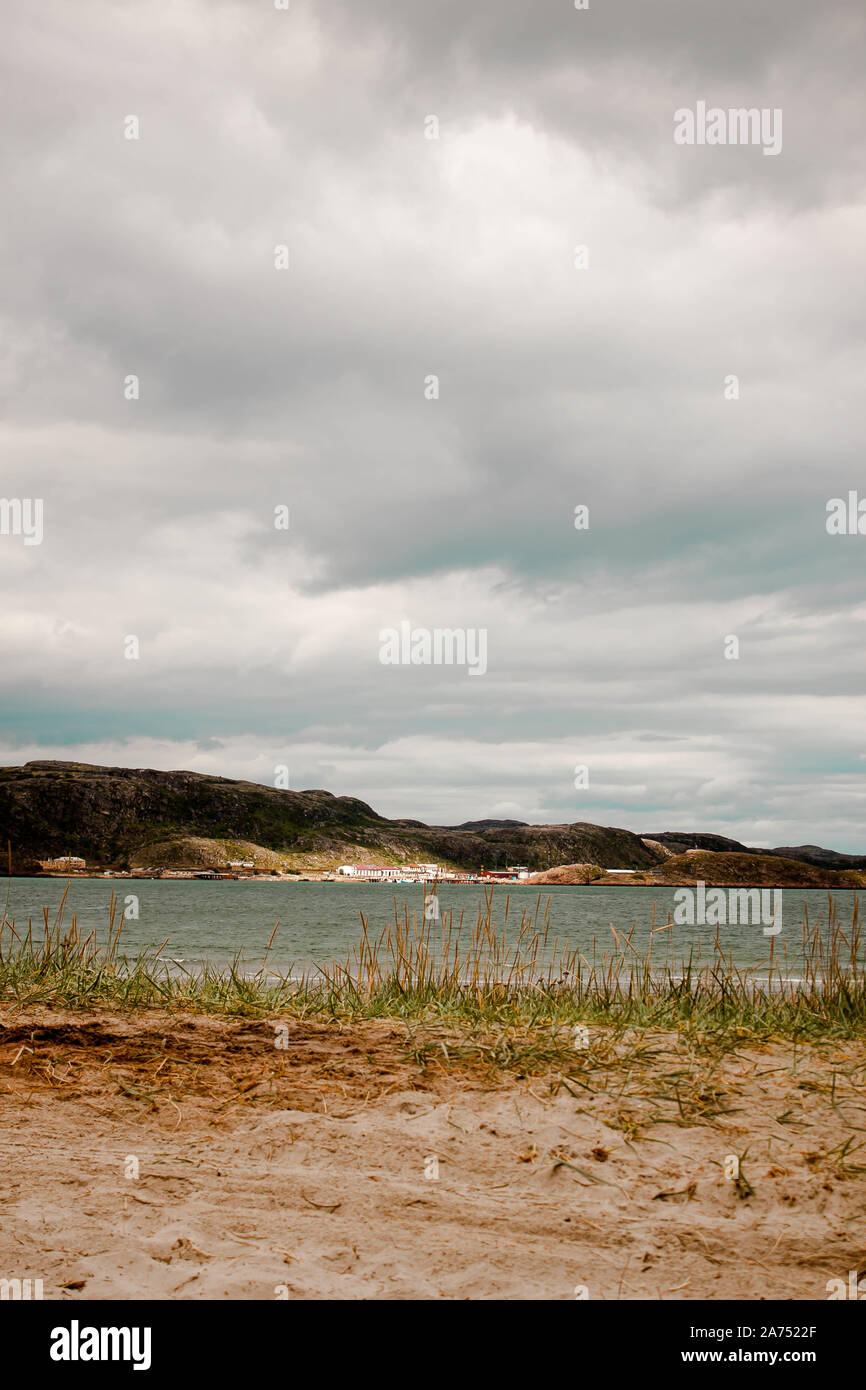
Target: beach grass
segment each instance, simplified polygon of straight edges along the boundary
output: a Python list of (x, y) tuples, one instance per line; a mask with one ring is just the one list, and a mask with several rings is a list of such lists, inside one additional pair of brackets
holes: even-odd
[(65, 895), (55, 918), (23, 929), (4, 914), (0, 929), (0, 1005), (15, 1010), (44, 1006), (57, 1009), (126, 1012), (153, 1009), (264, 1019), (401, 1020), (407, 1023), (441, 1024), (465, 1034), (468, 1048), (487, 1048), (492, 1064), (518, 1068), (527, 1049), (551, 1062), (581, 1046), (580, 1026), (681, 1030), (711, 1050), (776, 1039), (818, 1041), (866, 1036), (866, 966), (859, 905), (855, 897), (851, 922), (842, 925), (832, 896), (822, 922), (804, 920), (795, 963), (769, 936), (765, 960), (755, 966), (738, 966), (716, 935), (710, 960), (677, 956), (673, 923), (651, 923), (648, 949), (641, 954), (634, 945), (635, 927), (624, 933), (611, 927), (612, 943), (588, 956), (551, 937), (549, 897), (514, 920), (508, 895), (496, 898), (490, 888), (470, 923), (447, 912), (431, 921), (394, 903), (394, 917), (377, 932), (362, 912), (359, 939), (345, 957), (299, 973), (281, 974), (267, 964), (278, 929), (274, 929), (263, 966), (248, 974), (239, 956), (230, 966), (203, 965), (191, 971), (163, 958), (167, 940), (157, 949), (130, 958), (121, 951), (123, 917), (112, 893), (106, 942), (82, 933), (75, 918), (64, 924)]

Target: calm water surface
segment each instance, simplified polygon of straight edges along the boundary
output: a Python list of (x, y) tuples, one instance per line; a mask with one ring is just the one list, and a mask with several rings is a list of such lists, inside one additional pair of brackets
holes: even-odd
[[(276, 922), (280, 925), (267, 964), (283, 974), (344, 956), (360, 935), (360, 911), (369, 916), (371, 935), (393, 919), (395, 897), (402, 917), (404, 906), (422, 918), (423, 886), (300, 882), (72, 879), (62, 920), (69, 926), (74, 913), (79, 927), (105, 941), (112, 889), (119, 899), (118, 918), (129, 895), (137, 897), (139, 917), (125, 919), (121, 939), (126, 955), (134, 956), (169, 939), (163, 955), (191, 969), (206, 960), (222, 966), (240, 954), (245, 971), (258, 969)], [(632, 942), (642, 955), (649, 942), (653, 910), (658, 927), (675, 908), (674, 888), (550, 886), (542, 889), (541, 905), (550, 900), (550, 936), (599, 959), (615, 945), (611, 924), (621, 933), (636, 924)], [(794, 974), (801, 951), (804, 912), (812, 923), (828, 920), (828, 893), (816, 890), (784, 889), (782, 931), (775, 939), (777, 961), (786, 957)], [(41, 932), (44, 907), (53, 923), (66, 884), (61, 879), (8, 879), (1, 896), (9, 893), (7, 915), (21, 932), (30, 917)], [(756, 966), (766, 958), (770, 942), (759, 926), (734, 925), (718, 928), (721, 941), (738, 966)], [(538, 887), (513, 885), (494, 889), (494, 920), (501, 926), (509, 897), (509, 939), (513, 941), (523, 908), (534, 914), (539, 897)], [(439, 892), (440, 909), (453, 909), (455, 922), (463, 911), (466, 936), (485, 897), (479, 885), (443, 885)], [(714, 926), (676, 926), (673, 930), (675, 959), (687, 956), (691, 947), (704, 962), (713, 958)], [(855, 893), (848, 890), (834, 894), (840, 924), (847, 929), (852, 917)], [(663, 961), (670, 932), (654, 937), (654, 958)]]

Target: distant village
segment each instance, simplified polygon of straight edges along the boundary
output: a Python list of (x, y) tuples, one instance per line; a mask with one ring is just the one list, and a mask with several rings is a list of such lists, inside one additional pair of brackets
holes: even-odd
[(459, 883), (517, 881), (528, 880), (530, 870), (525, 866), (510, 866), (503, 870), (488, 870), (483, 868), (478, 875), (465, 871), (447, 869), (434, 864), (423, 864), (413, 863), (401, 866), (391, 866), (360, 864), (340, 866), (337, 871), (337, 877), (374, 882), (397, 882), (406, 883), (431, 881)]
[(433, 881), (458, 884), (516, 882), (529, 880), (530, 871), (526, 865), (515, 865), (500, 869), (483, 868), (477, 873), (451, 869), (435, 864), (414, 862), (401, 865), (361, 864), (344, 864), (333, 870), (297, 872), (280, 869), (264, 870), (252, 860), (229, 861), (223, 868), (167, 868), (138, 866), (121, 870), (88, 870), (85, 858), (72, 854), (38, 861), (43, 872), (49, 874), (137, 878), (217, 880), (250, 878), (260, 880), (287, 879), (294, 881), (349, 881), (371, 883), (421, 883)]

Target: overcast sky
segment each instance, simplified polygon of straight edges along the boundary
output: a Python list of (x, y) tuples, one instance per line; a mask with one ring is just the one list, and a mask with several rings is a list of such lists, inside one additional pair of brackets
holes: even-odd
[[(827, 500), (866, 490), (864, 459), (864, 6), (860, 3), (589, 0), (364, 0), (164, 0), (122, 5), (113, 0), (8, 0), (2, 63), (2, 496), (44, 500), (43, 543), (0, 534), (1, 762), (43, 757), (212, 772), (269, 783), (286, 763), (292, 785), (360, 796), (385, 814), (448, 824), (485, 816), (713, 831), (762, 845), (810, 843), (866, 851), (866, 535), (828, 535)], [(379, 632), (406, 619), (413, 627), (485, 629), (488, 667), (381, 664)], [(674, 111), (707, 107), (781, 110), (782, 145), (676, 145)], [(576, 506), (589, 508), (589, 529), (575, 529)]]

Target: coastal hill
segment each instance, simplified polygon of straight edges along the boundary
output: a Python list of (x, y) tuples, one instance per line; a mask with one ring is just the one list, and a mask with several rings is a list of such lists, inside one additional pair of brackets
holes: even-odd
[(654, 881), (659, 884), (682, 885), (701, 881), (714, 886), (771, 886), (791, 883), (803, 887), (866, 887), (866, 871), (831, 868), (785, 857), (779, 853), (715, 853), (698, 850), (669, 858), (653, 872)]
[(789, 887), (841, 889), (866, 887), (866, 870), (834, 869), (786, 858), (775, 852), (748, 851), (735, 853), (692, 849), (682, 854), (671, 856), (651, 869), (620, 877), (602, 873), (598, 866), (583, 864), (564, 865), (531, 875), (530, 882), (537, 885), (618, 884), (665, 886), (688, 886), (703, 882), (709, 887)]
[(631, 832), (592, 825), (531, 826), (512, 821), (478, 822), (456, 827), (432, 827), (415, 820), (386, 820), (361, 800), (320, 790), (294, 791), (196, 773), (108, 767), (57, 761), (37, 761), (0, 770), (0, 846), (11, 840), (14, 866), (18, 871), (40, 859), (77, 854), (91, 867), (208, 867), (226, 863), (227, 858), (250, 859), (263, 868), (331, 869), (344, 862), (362, 860), (396, 863), (417, 860), (474, 870), (518, 863), (535, 868), (590, 858), (606, 866), (649, 867), (661, 856)]
[(750, 847), (728, 838), (708, 833), (662, 832), (643, 837), (658, 844), (668, 855), (679, 855), (698, 849), (715, 853), (744, 854), (779, 857), (804, 863), (827, 869), (866, 869), (866, 855), (851, 855), (810, 845), (794, 847), (764, 848)]
[[(219, 867), (232, 860), (251, 861), (259, 869), (325, 870), (346, 862), (402, 863), (414, 860), (474, 871), (521, 864), (536, 872), (576, 864), (635, 870), (648, 875), (677, 873), (679, 857), (700, 848), (710, 860), (725, 854), (782, 855), (782, 851), (753, 850), (720, 836), (669, 831), (643, 836), (627, 830), (590, 824), (530, 825), (512, 820), (478, 820), (451, 827), (428, 826), (418, 820), (388, 820), (359, 799), (320, 790), (291, 791), (199, 773), (111, 767), (56, 761), (35, 761), (0, 769), (0, 844), (5, 865), (7, 841), (12, 845), (12, 872), (38, 872), (38, 860), (73, 855), (82, 857), (90, 869)], [(821, 869), (835, 882), (838, 870), (866, 867), (866, 859), (807, 846), (783, 852), (786, 859)]]

